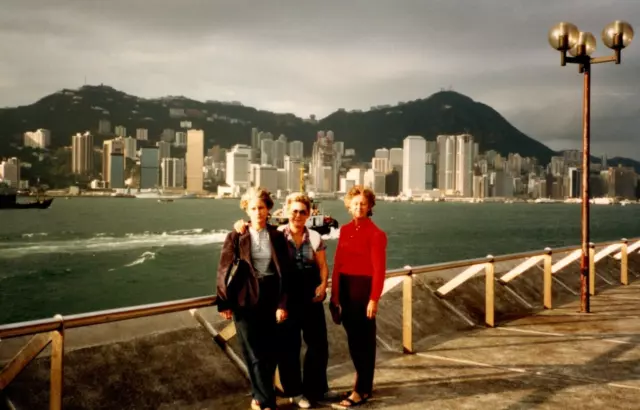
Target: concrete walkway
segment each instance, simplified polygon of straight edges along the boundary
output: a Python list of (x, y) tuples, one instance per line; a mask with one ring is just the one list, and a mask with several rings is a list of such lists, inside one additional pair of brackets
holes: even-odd
[[(592, 298), (592, 314), (578, 314), (579, 302), (506, 323), (497, 328), (473, 330), (447, 341), (431, 345), (418, 342), (414, 356), (379, 350), (374, 397), (364, 408), (407, 409), (622, 409), (640, 408), (640, 282), (627, 286), (607, 290)], [(332, 386), (338, 388), (348, 388), (353, 379), (351, 375), (330, 378)], [(335, 366), (330, 373), (337, 373)]]

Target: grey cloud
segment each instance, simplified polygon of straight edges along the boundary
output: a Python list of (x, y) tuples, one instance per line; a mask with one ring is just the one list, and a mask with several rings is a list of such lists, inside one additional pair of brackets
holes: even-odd
[[(620, 17), (638, 25), (640, 12), (635, 0), (575, 0), (534, 2), (523, 0), (443, 0), (265, 1), (247, 0), (225, 1), (197, 0), (18, 0), (6, 2), (0, 15), (0, 51), (5, 57), (0, 63), (0, 105), (26, 104), (63, 87), (78, 87), (86, 75), (89, 83), (104, 83), (144, 97), (180, 94), (199, 99), (233, 99), (260, 108), (323, 116), (340, 107), (351, 109), (424, 97), (447, 86), (493, 107), (529, 135), (553, 145), (579, 142), (581, 79), (573, 67), (559, 67), (559, 55), (547, 45), (546, 32), (557, 21), (568, 19), (599, 37), (600, 29), (608, 22)], [(594, 67), (594, 132), (616, 134), (611, 143), (612, 155), (632, 152), (640, 158), (634, 139), (638, 115), (630, 106), (640, 93), (636, 78), (640, 64), (640, 38), (624, 52), (622, 66)]]

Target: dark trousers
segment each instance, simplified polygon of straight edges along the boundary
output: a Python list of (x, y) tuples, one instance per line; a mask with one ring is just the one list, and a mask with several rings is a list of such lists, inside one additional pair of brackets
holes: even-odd
[(356, 379), (354, 389), (360, 395), (372, 393), (376, 354), (376, 319), (369, 319), (366, 315), (367, 306), (369, 302), (372, 282), (371, 277), (352, 275), (340, 273), (339, 298), (342, 311), (342, 321), (347, 334), (349, 350), (356, 372)]
[(237, 335), (241, 344), (244, 358), (249, 374), (252, 387), (252, 397), (260, 403), (262, 408), (275, 408), (275, 391), (273, 385), (277, 358), (276, 351), (277, 347), (275, 337), (277, 328), (276, 315), (279, 293), (279, 279), (276, 275), (260, 279), (259, 298), (257, 305), (246, 308), (239, 308), (234, 311), (234, 318)]
[[(327, 332), (324, 308), (322, 302), (314, 303), (309, 302), (295, 304), (290, 307), (288, 320), (278, 325), (279, 329), (280, 352), (278, 366), (281, 383), (285, 397), (293, 397), (301, 394), (313, 401), (320, 400), (328, 390), (327, 372), (328, 356), (328, 347)], [(304, 358), (303, 377), (301, 373), (300, 352), (301, 348), (301, 333), (307, 348)]]

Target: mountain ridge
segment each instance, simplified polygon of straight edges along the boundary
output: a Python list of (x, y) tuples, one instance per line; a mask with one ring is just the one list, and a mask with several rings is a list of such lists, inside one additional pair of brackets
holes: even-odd
[[(369, 160), (377, 148), (402, 147), (402, 140), (408, 135), (420, 135), (432, 141), (440, 134), (471, 133), (482, 151), (493, 149), (505, 156), (511, 153), (536, 157), (544, 166), (556, 152), (520, 131), (497, 111), (488, 105), (454, 91), (439, 91), (425, 98), (389, 105), (376, 106), (367, 111), (338, 109), (314, 123), (290, 113), (276, 113), (243, 105), (239, 103), (208, 100), (203, 102), (183, 96), (170, 96), (151, 98), (138, 97), (106, 85), (87, 85), (74, 89), (63, 89), (43, 97), (32, 104), (0, 109), (0, 156), (5, 152), (8, 141), (20, 145), (24, 131), (46, 128), (52, 131), (52, 148), (70, 145), (71, 135), (87, 130), (97, 133), (98, 120), (110, 119), (112, 127), (123, 124), (127, 129), (127, 134), (135, 136), (135, 128), (148, 128), (150, 140), (156, 140), (164, 128), (178, 129), (181, 120), (191, 121), (194, 128), (204, 128), (207, 148), (214, 144), (230, 146), (236, 143), (250, 143), (250, 131), (253, 127), (278, 135), (282, 133), (290, 140), (298, 139), (305, 143), (305, 153), (309, 153), (318, 130), (332, 130), (337, 140), (344, 141), (347, 148), (355, 148), (358, 159)], [(170, 117), (169, 108), (187, 110), (185, 118)], [(100, 135), (95, 142), (100, 144)]]

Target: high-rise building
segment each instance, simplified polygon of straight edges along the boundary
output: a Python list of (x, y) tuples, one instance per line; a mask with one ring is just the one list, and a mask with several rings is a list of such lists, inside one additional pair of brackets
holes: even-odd
[(125, 158), (134, 159), (135, 161), (137, 154), (136, 156), (137, 146), (137, 139), (130, 137), (128, 137), (123, 139), (124, 143), (124, 152)]
[(72, 173), (81, 175), (92, 174), (94, 165), (93, 146), (93, 136), (88, 131), (83, 134), (78, 133), (72, 137)]
[(374, 158), (378, 158), (389, 159), (390, 152), (388, 149), (384, 148), (379, 148), (381, 149), (376, 149), (374, 153)]
[(244, 146), (248, 148), (244, 150), (240, 149), (232, 149), (226, 153), (226, 184), (233, 188), (234, 188), (235, 193), (248, 188), (250, 184), (250, 155), (247, 151), (251, 151), (252, 147)]
[(157, 187), (159, 183), (159, 149), (156, 147), (145, 147), (140, 149), (140, 189), (153, 189)]
[(159, 150), (159, 159), (161, 160), (165, 158), (170, 158), (171, 156), (171, 143), (166, 141), (158, 141), (156, 144)]
[(474, 164), (473, 147), (473, 137), (468, 134), (456, 135), (456, 153), (455, 176), (455, 191), (464, 197), (472, 197), (473, 193), (473, 168)]
[(436, 153), (438, 150), (438, 146), (437, 141), (426, 141), (426, 152), (429, 153)]
[(297, 141), (291, 141), (289, 144), (289, 156), (294, 160), (302, 160), (303, 156), (303, 141), (299, 141), (295, 140)]
[(438, 181), (437, 186), (439, 190), (445, 193), (453, 193), (455, 190), (455, 160), (456, 156), (455, 147), (456, 141), (455, 136), (449, 135), (440, 135), (437, 137), (438, 153), (438, 166), (437, 175)]
[(187, 139), (186, 162), (186, 190), (193, 193), (199, 193), (203, 191), (204, 181), (204, 131), (195, 129), (193, 129), (188, 131)]
[(436, 188), (437, 188), (437, 178), (436, 165), (434, 164), (425, 164), (425, 189), (428, 190), (432, 190)]
[(385, 175), (385, 194), (389, 196), (398, 196), (400, 192), (400, 173), (398, 169), (393, 169), (392, 171)]
[(1, 181), (14, 188), (18, 188), (20, 184), (20, 160), (14, 157), (4, 161), (0, 162), (0, 181)]
[(51, 139), (51, 134), (50, 130), (44, 129), (39, 129), (33, 132), (29, 131), (24, 133), (23, 138), (23, 146), (28, 147), (42, 149), (46, 148), (50, 145)]
[(101, 134), (106, 135), (110, 135), (111, 133), (111, 123), (109, 120), (105, 119), (100, 119), (98, 125), (98, 133)]
[(351, 168), (347, 171), (346, 176), (345, 175), (346, 180), (353, 181), (354, 185), (363, 185), (364, 183), (364, 176), (366, 171), (364, 169), (360, 168)]
[(260, 165), (274, 165), (275, 142), (270, 138), (265, 138), (261, 140), (261, 154)]
[(388, 156), (386, 157), (376, 157), (372, 158), (371, 168), (375, 171), (383, 173), (386, 173), (390, 171), (389, 160)]
[(384, 195), (386, 190), (385, 189), (385, 173), (376, 171), (373, 169), (368, 169), (364, 175), (364, 186), (371, 189), (377, 195)]
[(255, 186), (264, 188), (271, 192), (275, 193), (278, 188), (278, 171), (276, 167), (269, 165), (261, 165), (257, 167), (256, 182)]
[(185, 161), (181, 158), (163, 158), (161, 161), (161, 186), (164, 188), (184, 188), (185, 176)]
[(114, 131), (116, 136), (125, 137), (127, 136), (127, 132), (126, 127), (122, 126), (123, 125), (119, 125), (115, 127), (115, 131)]
[(159, 138), (163, 141), (171, 143), (175, 140), (175, 130), (173, 129), (167, 128), (162, 131), (161, 138)]
[(273, 152), (274, 159), (273, 157), (273, 164), (277, 168), (284, 168), (284, 156), (286, 155), (287, 141), (285, 135), (281, 135), (274, 143)]
[(301, 159), (290, 157), (292, 156), (285, 156), (284, 167), (286, 174), (286, 182), (285, 189), (290, 192), (301, 191), (301, 186), (300, 188), (301, 180), (301, 171), (303, 167)]
[(103, 141), (102, 173), (103, 179), (105, 183), (105, 187), (112, 189), (124, 188), (125, 152), (125, 146), (124, 139), (120, 137), (116, 139)]
[(437, 186), (443, 193), (471, 197), (473, 193), (474, 144), (472, 135), (467, 134), (459, 135), (438, 135), (436, 142), (438, 148)]
[(187, 143), (187, 133), (185, 132), (180, 131), (175, 133), (175, 139), (174, 146), (179, 147), (186, 147)]
[(148, 140), (148, 130), (144, 128), (138, 128), (136, 131), (136, 139), (139, 140)]
[(421, 136), (409, 136), (404, 139), (403, 146), (403, 159), (402, 182), (402, 192), (406, 195), (413, 195), (422, 193), (425, 189), (425, 167), (426, 145), (426, 140)]
[(403, 164), (403, 156), (404, 156), (402, 148), (391, 148), (389, 152), (389, 159), (390, 167), (396, 169), (401, 169)]
[[(310, 168), (311, 185), (316, 193), (336, 192), (338, 187), (339, 174), (342, 163), (342, 156), (335, 146), (334, 135), (332, 131), (327, 131), (326, 136), (324, 131), (319, 131), (317, 135), (317, 141), (313, 144)], [(333, 174), (328, 178), (327, 169)]]

